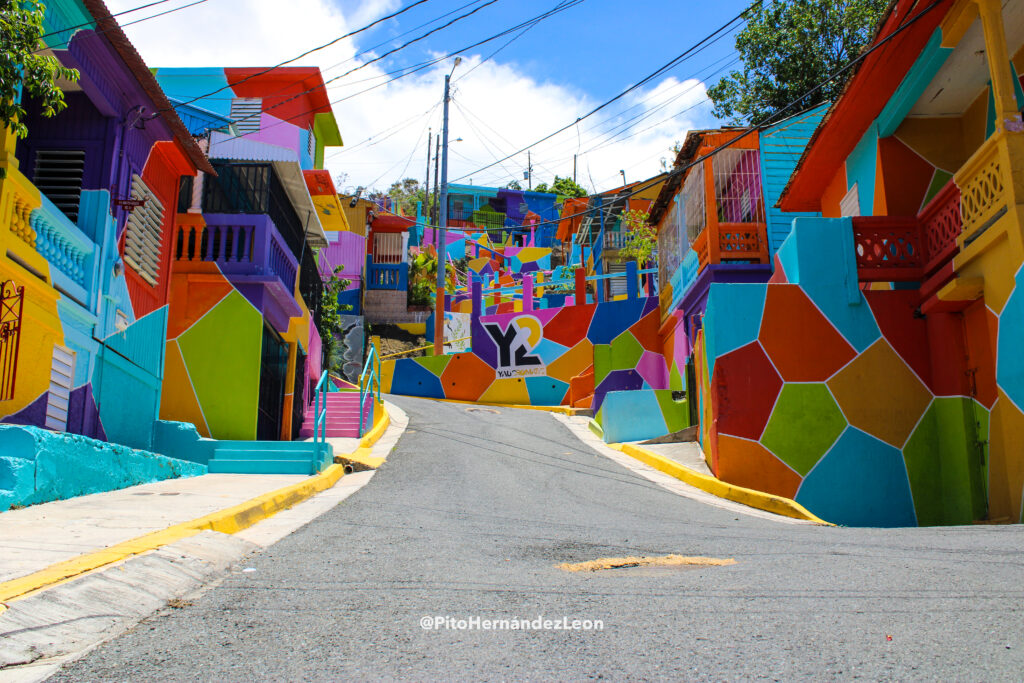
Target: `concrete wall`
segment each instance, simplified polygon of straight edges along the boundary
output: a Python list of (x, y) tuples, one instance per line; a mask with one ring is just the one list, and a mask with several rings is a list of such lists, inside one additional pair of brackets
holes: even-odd
[(205, 466), (78, 435), (57, 433), (31, 427), (0, 425), (0, 512), (14, 505), (30, 505), (123, 488), (167, 479), (202, 475), (207, 471)]

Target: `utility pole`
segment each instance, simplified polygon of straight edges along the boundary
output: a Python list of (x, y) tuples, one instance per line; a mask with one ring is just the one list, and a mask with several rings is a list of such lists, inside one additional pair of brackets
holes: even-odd
[[(451, 72), (445, 78), (445, 84), (443, 106), (443, 117), (441, 165), (440, 218), (439, 222), (440, 226), (437, 267), (436, 302), (434, 328), (434, 356), (443, 356), (443, 338), (445, 303), (447, 234), (448, 204), (447, 196), (448, 192), (448, 155), (450, 84)], [(457, 56), (451, 73), (461, 63), (461, 58)]]
[(432, 138), (432, 129), (428, 128), (427, 158), (426, 165), (426, 179), (424, 187), (424, 194), (425, 200), (424, 213), (429, 223), (430, 209), (430, 169)]
[(532, 166), (531, 155), (530, 150), (527, 150), (528, 156), (528, 164), (527, 168), (528, 180), (528, 189), (532, 191)]
[(438, 207), (439, 181), (440, 175), (439, 171), (440, 149), (441, 135), (435, 140), (434, 171), (434, 185), (431, 212), (431, 223), (434, 228), (436, 234), (438, 223)]
[(574, 162), (574, 166), (573, 179), (574, 185), (577, 181), (577, 156), (575, 153), (573, 158)]

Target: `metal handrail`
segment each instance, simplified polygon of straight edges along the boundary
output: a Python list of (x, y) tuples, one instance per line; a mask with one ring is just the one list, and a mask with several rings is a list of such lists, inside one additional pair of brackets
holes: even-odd
[[(407, 350), (379, 356), (379, 360), (387, 360), (399, 356), (435, 347), (432, 343), (427, 345)], [(443, 344), (450, 344), (471, 339), (471, 336), (461, 338), (452, 340), (445, 340)]]
[[(514, 293), (523, 289), (522, 284), (495, 289), (482, 289), (483, 295)], [(541, 283), (534, 283), (534, 287), (550, 287), (562, 285), (573, 285), (576, 279), (559, 279), (557, 280), (548, 280)], [(621, 272), (590, 276), (585, 278), (586, 281), (594, 281), (626, 276), (628, 274), (625, 270)], [(657, 268), (637, 270), (637, 275), (657, 273)]]
[(316, 451), (319, 455), (322, 451), (321, 449), (326, 450), (326, 418), (327, 392), (328, 372), (326, 369), (322, 374), (315, 388), (315, 398), (313, 439)]
[[(375, 345), (371, 343), (369, 353), (362, 372), (359, 378), (360, 390), (358, 412), (359, 410), (359, 435), (363, 436), (365, 427), (364, 412), (365, 399), (368, 393), (372, 399), (375, 390), (376, 401), (380, 402), (381, 363), (381, 359)], [(370, 417), (370, 424), (373, 425), (374, 409), (373, 404), (371, 404)]]

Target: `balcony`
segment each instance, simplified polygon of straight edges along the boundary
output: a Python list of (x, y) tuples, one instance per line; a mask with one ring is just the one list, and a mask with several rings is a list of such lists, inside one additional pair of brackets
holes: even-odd
[(408, 289), (407, 281), (408, 275), (408, 263), (385, 264), (370, 262), (367, 267), (365, 281), (368, 290), (391, 290), (404, 291)]
[(89, 291), (92, 278), (92, 258), (96, 245), (58, 208), (47, 197), (41, 196), (41, 206), (30, 213), (29, 224), (35, 235), (35, 248), (50, 264), (54, 282), (83, 305), (90, 299)]
[(852, 219), (859, 280), (863, 282), (922, 282), (932, 276), (958, 252), (958, 237), (961, 233), (961, 200), (959, 188), (951, 181), (942, 189), (916, 217), (857, 217)]
[(301, 316), (301, 310), (295, 298), (295, 291), (298, 263), (271, 219), (265, 215), (227, 214), (208, 214), (203, 217), (207, 223), (195, 222), (192, 215), (179, 214), (175, 232), (173, 273), (178, 274), (211, 274), (219, 272), (268, 317), (278, 331), (284, 333), (288, 328), (288, 318)]
[[(727, 223), (723, 222), (711, 225), (704, 229), (691, 244), (699, 259), (699, 271), (710, 264), (717, 265), (732, 262), (757, 263), (767, 264), (770, 260), (766, 223)], [(713, 234), (713, 238), (708, 237)]]

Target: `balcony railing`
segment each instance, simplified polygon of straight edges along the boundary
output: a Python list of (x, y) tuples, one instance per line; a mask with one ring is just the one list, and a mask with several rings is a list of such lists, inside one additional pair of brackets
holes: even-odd
[(956, 185), (950, 181), (928, 204), (917, 217), (857, 217), (852, 219), (859, 280), (867, 282), (905, 281), (918, 282), (925, 280), (958, 252), (957, 238), (961, 231), (960, 194)]
[(94, 251), (94, 243), (75, 225), (47, 197), (41, 196), (42, 205), (31, 213), (30, 220), (31, 227), (36, 235), (35, 245), (38, 252), (54, 267), (65, 275), (82, 290), (79, 294), (80, 299), (87, 300), (91, 268), (91, 256)]
[(370, 262), (368, 266), (365, 280), (367, 289), (374, 290), (397, 290), (402, 291), (407, 290), (408, 264), (403, 263), (397, 264), (382, 264)]
[(620, 249), (626, 246), (629, 236), (627, 232), (606, 232), (604, 235), (604, 249)]
[(180, 271), (187, 271), (187, 263), (216, 263), (221, 272), (227, 276), (272, 276), (278, 278), (289, 294), (294, 291), (298, 264), (281, 235), (267, 216), (236, 214), (211, 214), (206, 216), (207, 225), (180, 225), (176, 228), (175, 247), (175, 268)]
[[(720, 223), (704, 228), (691, 246), (698, 255), (700, 270), (711, 263), (716, 265), (729, 262), (740, 262), (769, 263), (769, 254), (766, 223)], [(709, 234), (715, 232), (714, 238), (709, 239)]]

